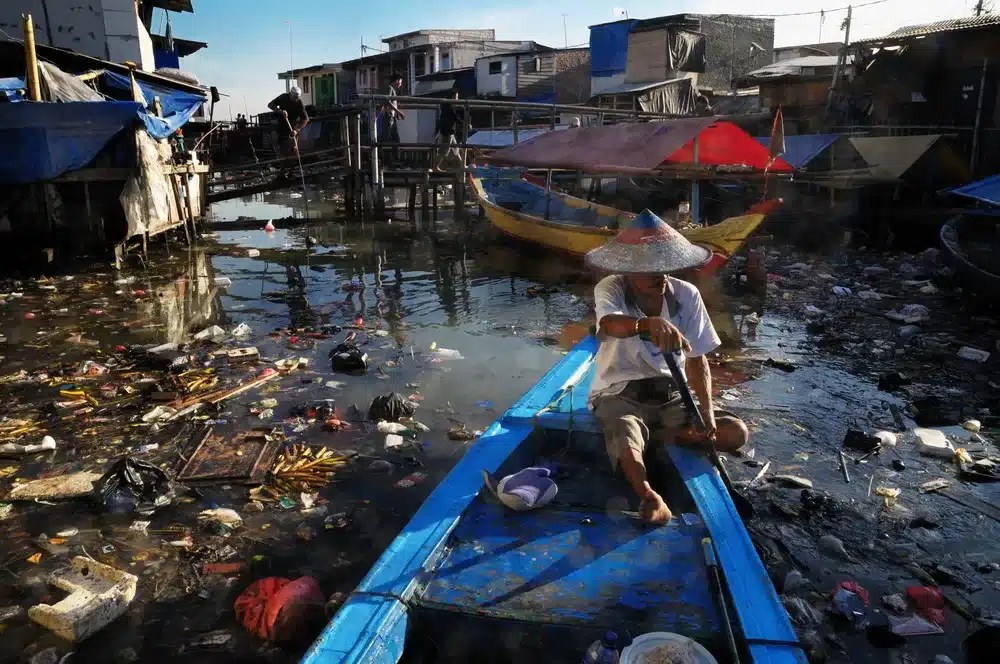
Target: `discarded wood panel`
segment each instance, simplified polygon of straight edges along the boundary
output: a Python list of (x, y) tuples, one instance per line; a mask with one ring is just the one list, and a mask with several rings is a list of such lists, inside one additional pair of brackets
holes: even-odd
[(178, 481), (194, 483), (234, 483), (257, 484), (263, 482), (265, 475), (275, 460), (281, 443), (277, 437), (271, 435), (271, 429), (261, 428), (237, 433), (234, 437), (214, 436), (209, 430), (178, 475)]
[(102, 477), (101, 473), (84, 471), (35, 480), (20, 484), (13, 488), (8, 495), (7, 500), (14, 501), (29, 501), (37, 499), (53, 500), (74, 498), (91, 494), (95, 489), (94, 484)]

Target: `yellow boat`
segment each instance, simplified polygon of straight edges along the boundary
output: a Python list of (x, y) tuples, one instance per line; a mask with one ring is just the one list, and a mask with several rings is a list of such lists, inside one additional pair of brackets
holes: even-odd
[[(580, 198), (557, 192), (551, 192), (551, 200), (546, 203), (545, 189), (519, 179), (511, 179), (512, 172), (506, 171), (504, 179), (489, 177), (472, 176), (472, 184), (491, 224), (508, 236), (574, 255), (581, 256), (605, 243), (617, 234), (620, 220), (634, 215), (608, 206), (596, 204)], [(715, 225), (681, 230), (690, 241), (709, 247), (721, 260), (711, 261), (717, 266), (735, 253), (777, 205), (778, 201), (768, 201), (753, 207), (746, 215), (729, 218)], [(544, 219), (544, 211), (547, 206), (553, 219)]]

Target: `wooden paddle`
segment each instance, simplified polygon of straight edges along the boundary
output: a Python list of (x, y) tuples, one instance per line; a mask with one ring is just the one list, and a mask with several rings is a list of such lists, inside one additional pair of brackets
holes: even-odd
[[(710, 438), (708, 452), (709, 458), (717, 469), (735, 507), (740, 517), (745, 520), (754, 517), (755, 510), (751, 502), (735, 488), (721, 459), (715, 447), (714, 438)], [(701, 432), (705, 430), (706, 426), (703, 418), (695, 403), (689, 387), (678, 365), (673, 353), (664, 353), (663, 356), (673, 377), (685, 407), (693, 418), (697, 429)]]

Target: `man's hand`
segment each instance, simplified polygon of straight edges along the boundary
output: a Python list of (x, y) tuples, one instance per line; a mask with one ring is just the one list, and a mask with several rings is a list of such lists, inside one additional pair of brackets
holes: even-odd
[(406, 114), (402, 111), (401, 110), (397, 110), (398, 115), (400, 119), (406, 119)]
[(706, 427), (704, 430), (699, 430), (696, 425), (692, 424), (685, 427), (677, 434), (680, 441), (684, 443), (701, 443), (710, 441), (714, 441), (717, 433), (717, 427), (713, 416), (704, 418)]
[(640, 332), (648, 335), (651, 341), (655, 344), (664, 352), (675, 352), (681, 350), (691, 352), (691, 346), (677, 327), (662, 317), (646, 317), (639, 320), (638, 327)]
[(286, 110), (282, 109), (281, 112), (284, 118), (288, 119), (288, 113)]

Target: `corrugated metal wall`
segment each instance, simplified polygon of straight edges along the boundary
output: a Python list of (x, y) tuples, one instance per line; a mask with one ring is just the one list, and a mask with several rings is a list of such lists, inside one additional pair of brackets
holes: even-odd
[(531, 54), (518, 56), (517, 63), (517, 98), (531, 98), (553, 93), (553, 77), (555, 73), (555, 55), (551, 52), (545, 53)]
[(655, 82), (666, 80), (667, 76), (667, 55), (668, 49), (666, 29), (632, 32), (629, 36), (625, 82), (630, 83)]

